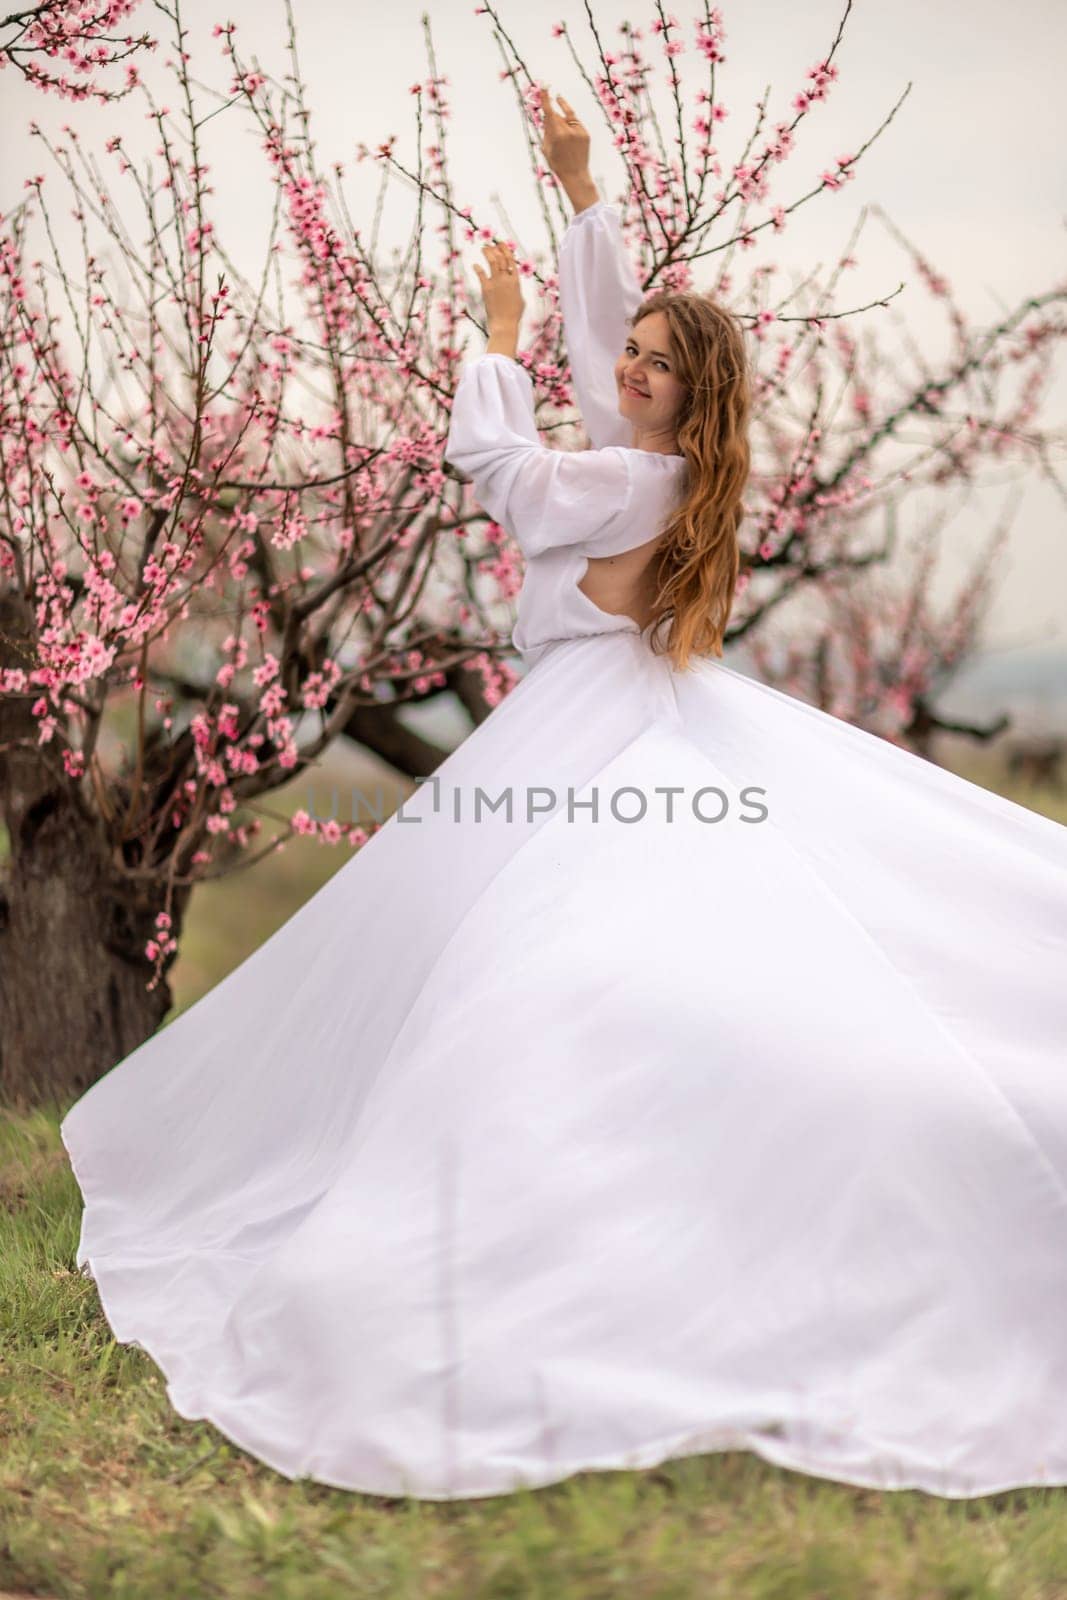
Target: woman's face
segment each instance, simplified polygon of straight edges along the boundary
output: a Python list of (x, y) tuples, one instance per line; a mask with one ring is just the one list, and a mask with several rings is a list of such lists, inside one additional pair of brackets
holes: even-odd
[(619, 413), (632, 422), (639, 437), (665, 438), (673, 434), (674, 425), (681, 410), (686, 391), (677, 374), (677, 364), (672, 349), (668, 319), (665, 312), (659, 311), (647, 315), (635, 324), (615, 365)]

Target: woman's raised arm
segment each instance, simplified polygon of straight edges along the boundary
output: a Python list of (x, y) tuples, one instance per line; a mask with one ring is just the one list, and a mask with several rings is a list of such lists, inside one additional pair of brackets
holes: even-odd
[[(444, 459), (473, 481), (474, 496), (481, 507), (513, 536), (528, 559), (552, 548), (595, 541), (614, 551), (615, 543), (629, 549), (635, 542), (632, 531), (635, 489), (630, 455), (620, 451), (565, 451), (543, 446), (536, 426), (532, 381), (524, 368), (503, 353), (487, 353), (464, 362), (453, 401)], [(638, 521), (643, 513), (643, 499), (636, 503)]]
[(566, 344), (575, 391), (586, 430), (594, 447), (632, 444), (634, 426), (619, 413), (615, 366), (631, 333), (630, 320), (643, 298), (621, 234), (619, 218), (615, 208), (602, 201), (573, 217), (561, 244), (559, 262), (560, 303)]
[(589, 135), (565, 100), (558, 96), (563, 114), (553, 109), (546, 89), (540, 91), (544, 123), (542, 147), (548, 164), (576, 209), (561, 243), (559, 261), (560, 302), (566, 346), (576, 395), (586, 430), (594, 447), (632, 444), (633, 425), (620, 415), (614, 369), (630, 331), (629, 321), (643, 297), (621, 234), (620, 220), (616, 209), (600, 199), (588, 168)]

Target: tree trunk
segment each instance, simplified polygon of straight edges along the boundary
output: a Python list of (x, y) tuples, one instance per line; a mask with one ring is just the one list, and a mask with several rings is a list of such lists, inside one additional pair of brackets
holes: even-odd
[[(84, 812), (71, 790), (56, 787), (39, 794), (22, 815), (8, 813), (11, 853), (0, 878), (0, 1102), (23, 1109), (45, 1105), (64, 1111), (88, 1086), (136, 1048), (159, 1026), (173, 1002), (166, 976), (149, 992), (152, 966), (143, 953), (163, 901), (158, 885), (134, 886), (114, 873), (100, 824)], [(179, 938), (181, 906), (172, 906), (172, 937)]]
[[(131, 881), (115, 869), (105, 823), (91, 813), (75, 779), (68, 777), (53, 743), (39, 744), (31, 706), (41, 689), (0, 696), (0, 819), (8, 830), (9, 854), (0, 863), (0, 1103), (24, 1109), (45, 1105), (62, 1111), (90, 1085), (147, 1038), (171, 1008), (172, 996), (165, 974), (149, 992), (153, 968), (144, 953), (165, 898), (162, 883)], [(10, 587), (0, 590), (0, 667), (32, 666), (33, 616), (24, 599)], [(173, 897), (171, 936), (177, 941), (190, 891), (183, 887)]]

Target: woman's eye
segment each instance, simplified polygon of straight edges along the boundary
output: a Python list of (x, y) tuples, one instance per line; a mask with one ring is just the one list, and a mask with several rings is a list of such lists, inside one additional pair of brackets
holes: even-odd
[[(666, 361), (658, 360), (654, 363), (659, 366), (665, 371), (669, 370)], [(632, 349), (636, 355), (636, 347), (627, 344), (625, 352), (628, 354)]]

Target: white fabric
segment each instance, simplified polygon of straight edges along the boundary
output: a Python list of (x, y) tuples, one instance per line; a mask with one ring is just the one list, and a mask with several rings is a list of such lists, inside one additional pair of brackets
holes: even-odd
[(587, 570), (589, 556), (615, 556), (652, 540), (687, 478), (685, 458), (614, 445), (600, 450), (566, 452), (541, 446), (534, 421), (532, 381), (518, 362), (499, 354), (485, 354), (464, 363), (456, 390), (445, 458), (474, 480), (478, 501), (492, 517), (511, 532), (527, 560), (511, 642), (532, 664), (547, 644), (555, 640), (617, 631), (639, 632), (638, 624), (631, 617), (604, 612), (577, 587)]
[(599, 201), (573, 216), (561, 242), (558, 265), (559, 291), (564, 333), (576, 397), (588, 437), (595, 448), (633, 444), (633, 425), (619, 413), (613, 367), (631, 333), (631, 319), (644, 298), (623, 241), (618, 210), (607, 202)]
[[(525, 678), (368, 844), (248, 960), (81, 1096), (60, 1128), (86, 1201), (76, 1259), (93, 1273), (115, 1338), (141, 1344), (164, 1371), (170, 1401), (287, 1475), (380, 1494), (449, 1500), (550, 1483), (580, 1470), (647, 1466), (677, 1455), (742, 1447), (784, 1466), (849, 1483), (962, 1497), (1067, 1478), (1067, 830), (710, 659), (678, 674), (631, 629), (578, 626), (561, 592), (558, 623), (575, 636), (537, 643)], [(556, 465), (530, 436), (524, 387), (502, 358), (467, 368), (465, 399), (495, 397), (484, 424), (470, 403), (458, 449), (477, 461), (475, 493), (546, 547), (529, 562), (535, 580), (576, 514), (590, 544), (598, 527), (621, 535), (642, 454)], [(493, 802), (511, 786), (515, 810), (474, 811), (478, 788)]]
[(531, 378), (517, 362), (501, 354), (485, 354), (464, 362), (455, 396), (444, 458), (476, 482), (480, 505), (514, 536), (527, 562), (511, 641), (531, 665), (551, 641), (607, 632), (640, 632), (634, 619), (603, 611), (578, 588), (591, 555), (607, 557), (621, 554), (651, 540), (685, 492), (688, 470), (684, 456), (632, 448), (633, 426), (618, 413), (614, 366), (642, 296), (623, 244), (617, 210), (602, 200), (575, 215), (564, 235), (559, 256), (560, 306), (573, 379), (587, 433), (597, 449), (575, 452), (546, 449), (539, 443)]

